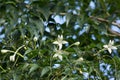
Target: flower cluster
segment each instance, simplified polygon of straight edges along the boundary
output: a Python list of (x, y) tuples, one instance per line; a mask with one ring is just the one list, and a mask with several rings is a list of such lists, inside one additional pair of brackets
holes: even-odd
[[(62, 50), (63, 44), (69, 43), (67, 41), (63, 40), (63, 35), (58, 35), (58, 36), (57, 40), (52, 43), (58, 45), (58, 49), (55, 49), (55, 55), (54, 53), (53, 57), (58, 57), (61, 61), (62, 59), (62, 54), (65, 52)], [(112, 40), (111, 39), (107, 45), (103, 45), (104, 49), (103, 47), (103, 50), (108, 50), (109, 54), (110, 52), (111, 54), (113, 49), (118, 49), (116, 48), (118, 47), (114, 46), (114, 41)], [(76, 45), (76, 46), (80, 44), (80, 42), (77, 42), (73, 43), (73, 44), (68, 47), (70, 47), (74, 45)], [(100, 49), (100, 51), (101, 51), (101, 50)]]
[[(52, 43), (58, 45), (58, 49), (55, 49), (55, 54), (53, 56), (54, 58), (57, 57), (61, 60), (62, 60), (62, 54), (66, 52), (62, 50), (63, 44), (67, 44), (68, 42), (64, 40), (63, 39), (63, 35), (58, 35), (58, 36), (57, 40)], [(74, 45), (78, 46), (80, 43), (81, 42), (76, 42), (74, 43), (68, 47), (68, 48)]]
[(63, 35), (58, 35), (58, 36), (57, 40), (53, 42), (53, 44), (57, 44), (58, 45), (58, 49), (59, 50), (55, 49), (55, 55), (54, 53), (53, 57), (58, 57), (61, 61), (62, 59), (62, 55), (63, 53), (62, 48), (63, 44), (69, 43), (67, 41), (63, 40)]

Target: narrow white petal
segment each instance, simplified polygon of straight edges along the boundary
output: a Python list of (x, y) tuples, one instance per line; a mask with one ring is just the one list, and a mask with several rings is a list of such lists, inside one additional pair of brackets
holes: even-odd
[(69, 43), (66, 41), (62, 41), (62, 45), (63, 44)]
[(62, 62), (62, 55), (59, 55), (58, 57)]
[(111, 40), (108, 42), (111, 43), (113, 41)]
[(54, 41), (53, 44), (59, 44), (59, 42), (58, 41)]
[(112, 40), (110, 40), (109, 43), (109, 45), (114, 45), (114, 41)]
[(117, 49), (117, 47), (115, 46), (111, 46), (111, 49)]
[(57, 57), (58, 55), (59, 54), (54, 54), (53, 57)]
[(58, 57), (61, 61), (62, 59), (62, 55), (61, 55), (57, 53), (55, 54), (54, 54), (53, 58)]
[(114, 41), (112, 40), (111, 44), (114, 45)]
[(104, 48), (108, 48), (108, 45), (103, 45)]
[(58, 35), (58, 40), (61, 39), (59, 40), (63, 40), (63, 35)]
[(58, 38), (60, 38), (60, 35), (58, 35)]
[(112, 52), (111, 48), (108, 48), (108, 52), (111, 53)]
[(60, 39), (63, 39), (63, 35), (62, 36), (61, 34)]

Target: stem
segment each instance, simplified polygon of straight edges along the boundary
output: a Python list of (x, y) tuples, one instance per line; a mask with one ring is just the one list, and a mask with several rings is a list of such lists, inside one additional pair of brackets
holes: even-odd
[(119, 47), (120, 45), (116, 45), (116, 47)]
[(93, 55), (95, 56), (99, 54), (99, 53), (107, 49), (104, 48), (100, 50), (95, 54)]
[(65, 49), (66, 50), (74, 45), (74, 43), (72, 44)]
[(20, 57), (24, 58), (24, 56), (19, 53), (17, 53)]
[(0, 68), (4, 71), (2, 72), (6, 72), (6, 71), (1, 65)]
[(16, 55), (17, 54), (22, 57), (25, 57), (23, 56), (19, 53), (18, 52), (19, 50), (25, 46), (26, 45), (23, 45), (17, 49), (14, 54)]

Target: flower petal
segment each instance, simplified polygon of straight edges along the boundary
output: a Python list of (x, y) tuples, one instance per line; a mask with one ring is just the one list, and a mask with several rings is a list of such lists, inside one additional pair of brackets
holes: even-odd
[(104, 48), (108, 48), (108, 45), (103, 45)]
[(110, 40), (109, 43), (109, 45), (114, 45), (114, 41), (112, 40)]
[(59, 50), (63, 49), (62, 48), (62, 44), (60, 43), (57, 45), (59, 46)]
[(60, 35), (60, 39), (63, 40), (63, 35)]
[(66, 41), (62, 41), (62, 45), (63, 44), (69, 43)]
[(62, 55), (59, 55), (58, 57), (62, 62)]
[(111, 48), (108, 48), (108, 52), (111, 53), (112, 52)]
[(54, 41), (53, 44), (59, 44), (59, 42), (58, 41)]
[(63, 40), (63, 35), (58, 35), (58, 40)]
[(61, 61), (62, 59), (62, 55), (61, 55), (57, 53), (53, 55), (53, 58), (58, 57)]
[(59, 54), (54, 54), (53, 57), (57, 57), (58, 55)]
[(115, 46), (111, 46), (111, 49), (117, 49), (117, 47)]

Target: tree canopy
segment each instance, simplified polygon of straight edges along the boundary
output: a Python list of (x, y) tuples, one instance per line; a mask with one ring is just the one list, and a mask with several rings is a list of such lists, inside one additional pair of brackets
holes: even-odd
[(0, 0), (0, 51), (1, 49), (0, 56), (0, 80), (119, 80), (120, 76), (120, 36), (120, 0), (115, 0), (117, 1), (111, 0)]

